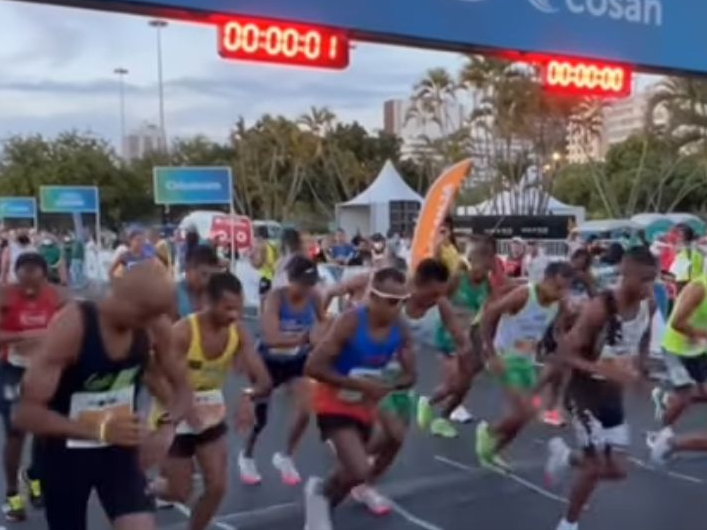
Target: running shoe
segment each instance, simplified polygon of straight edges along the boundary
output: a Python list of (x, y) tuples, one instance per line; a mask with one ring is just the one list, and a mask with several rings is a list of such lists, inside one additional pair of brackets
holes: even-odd
[(432, 407), (429, 402), (429, 398), (424, 396), (420, 396), (417, 403), (417, 420), (419, 428), (424, 431), (428, 430), (434, 418), (434, 411)]
[(494, 465), (495, 441), (492, 434), (490, 433), (488, 424), (484, 420), (478, 424), (476, 431), (476, 451), (477, 457), (481, 465), (485, 467), (493, 467)]
[(569, 447), (564, 440), (558, 437), (554, 437), (548, 443), (548, 458), (545, 467), (545, 480), (548, 485), (554, 486), (561, 482), (569, 468), (571, 451)]
[(455, 438), (459, 435), (457, 430), (451, 422), (445, 418), (437, 418), (432, 421), (430, 425), (430, 431), (433, 435), (438, 436), (444, 438)]
[(162, 499), (156, 496), (155, 501), (155, 505), (157, 510), (169, 510), (174, 508), (175, 506), (173, 502)]
[(450, 420), (454, 422), (465, 424), (474, 421), (474, 417), (463, 405), (459, 405), (452, 413), (450, 416)]
[(655, 421), (661, 422), (666, 410), (666, 406), (668, 394), (660, 387), (656, 387), (652, 389), (651, 396), (654, 406)]
[(545, 424), (558, 427), (561, 427), (565, 425), (565, 420), (560, 410), (558, 409), (552, 409), (544, 412), (542, 416), (542, 420)]
[(364, 505), (375, 515), (381, 516), (389, 514), (392, 510), (392, 503), (388, 498), (382, 495), (375, 489), (365, 484), (362, 484), (352, 489), (351, 495), (354, 500)]
[(24, 498), (19, 494), (8, 496), (2, 508), (7, 521), (12, 522), (16, 522), (23, 521), (27, 518)]
[(44, 502), (41, 485), (41, 481), (31, 479), (26, 469), (23, 469), (21, 473), (21, 478), (25, 485), (29, 494), (29, 501), (33, 508), (38, 509), (44, 509)]
[(672, 442), (674, 435), (672, 428), (666, 427), (653, 437), (649, 438), (647, 436), (647, 441), (650, 451), (651, 461), (656, 466), (664, 466), (667, 462), (670, 456), (672, 449)]
[(301, 478), (291, 457), (278, 453), (273, 454), (272, 462), (273, 466), (280, 472), (282, 481), (285, 484), (289, 486), (298, 486), (301, 482)]
[(257, 469), (255, 459), (246, 457), (242, 451), (238, 454), (238, 463), (241, 481), (247, 485), (256, 485), (261, 483), (262, 479)]
[(330, 511), (329, 503), (322, 493), (323, 483), (321, 479), (312, 476), (306, 483), (304, 490), (305, 524), (304, 530), (333, 530)]

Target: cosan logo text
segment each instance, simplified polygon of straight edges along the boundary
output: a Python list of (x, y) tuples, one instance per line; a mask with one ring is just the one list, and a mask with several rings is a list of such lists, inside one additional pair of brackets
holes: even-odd
[(557, 5), (564, 4), (564, 10), (579, 16), (589, 16), (597, 18), (604, 18), (631, 23), (661, 27), (663, 22), (663, 9), (662, 0), (528, 0), (534, 8), (544, 13), (553, 14), (561, 12)]

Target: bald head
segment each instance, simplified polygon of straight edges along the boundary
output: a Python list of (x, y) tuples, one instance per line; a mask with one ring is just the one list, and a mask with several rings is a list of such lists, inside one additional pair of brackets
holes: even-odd
[(122, 277), (115, 280), (109, 298), (116, 317), (121, 321), (135, 323), (136, 327), (171, 311), (175, 298), (175, 285), (162, 265), (152, 262), (145, 262), (132, 266)]

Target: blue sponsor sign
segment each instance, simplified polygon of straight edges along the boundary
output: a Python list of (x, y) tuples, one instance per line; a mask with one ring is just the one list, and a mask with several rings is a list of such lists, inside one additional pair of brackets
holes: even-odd
[(93, 186), (42, 186), (40, 189), (40, 210), (45, 213), (99, 213), (100, 209), (99, 195), (98, 188)]
[(48, 3), (79, 5), (93, 8), (145, 12), (161, 15), (189, 17), (183, 12), (235, 14), (324, 25), (351, 30), (354, 39), (392, 42), (470, 51), (472, 47), (566, 55), (615, 61), (653, 68), (707, 73), (707, 30), (707, 1), (701, 0), (295, 0), (44, 0)]
[(188, 204), (231, 204), (232, 198), (232, 182), (231, 169), (227, 167), (155, 167), (153, 174), (154, 198), (156, 204), (165, 205)]
[(36, 199), (33, 197), (0, 197), (0, 219), (8, 219), (13, 218), (18, 219), (22, 218), (27, 219), (36, 219), (37, 215)]

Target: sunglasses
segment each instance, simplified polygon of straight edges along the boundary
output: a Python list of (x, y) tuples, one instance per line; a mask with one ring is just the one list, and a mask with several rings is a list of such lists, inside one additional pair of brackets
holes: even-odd
[(370, 293), (379, 299), (385, 302), (389, 305), (393, 307), (398, 306), (409, 299), (411, 295), (403, 295), (403, 296), (384, 293), (374, 288), (370, 288)]

